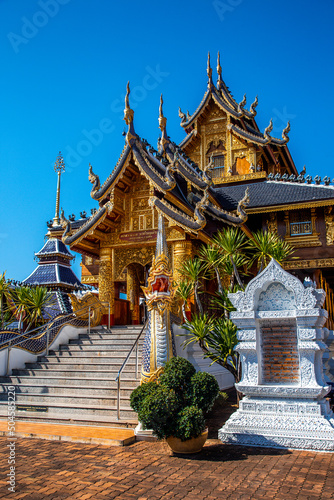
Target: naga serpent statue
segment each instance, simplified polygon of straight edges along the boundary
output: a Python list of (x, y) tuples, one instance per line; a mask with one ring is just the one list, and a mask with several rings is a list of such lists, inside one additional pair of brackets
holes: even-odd
[(89, 173), (88, 178), (90, 183), (93, 184), (90, 195), (94, 200), (94, 196), (96, 192), (100, 189), (100, 183), (99, 176), (95, 174), (93, 172), (91, 164), (89, 162)]

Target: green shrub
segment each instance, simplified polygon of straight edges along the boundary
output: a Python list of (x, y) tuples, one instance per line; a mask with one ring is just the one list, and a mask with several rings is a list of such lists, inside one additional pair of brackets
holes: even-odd
[(219, 391), (218, 383), (212, 375), (202, 372), (197, 372), (190, 362), (180, 357), (174, 357), (164, 366), (164, 372), (159, 378), (157, 383), (153, 382), (142, 385), (134, 390), (130, 399), (131, 407), (137, 412), (144, 429), (152, 429), (158, 439), (163, 439), (173, 435), (183, 441), (200, 435), (205, 428), (204, 413), (211, 409)]
[(219, 386), (217, 381), (214, 376), (208, 373), (204, 372), (197, 372), (192, 376), (191, 381), (191, 403), (201, 409), (205, 413), (211, 410), (219, 394)]
[(159, 379), (160, 384), (174, 390), (179, 393), (183, 393), (187, 389), (190, 384), (191, 378), (196, 372), (194, 366), (187, 360), (183, 358), (179, 357), (173, 357), (165, 366), (162, 374)]
[(178, 415), (177, 424), (174, 436), (184, 441), (193, 437), (198, 437), (205, 429), (205, 421), (204, 416), (202, 410), (195, 406), (188, 406), (181, 411)]
[(179, 398), (176, 396), (175, 391), (166, 387), (159, 385), (156, 390), (149, 393), (144, 399), (138, 412), (138, 418), (142, 423), (144, 429), (152, 429), (159, 440), (162, 439), (175, 433), (176, 425), (176, 417), (181, 408)]
[(154, 394), (158, 387), (156, 382), (149, 382), (141, 385), (134, 389), (130, 397), (130, 404), (133, 409), (138, 413), (139, 410), (143, 402), (147, 395), (152, 394)]

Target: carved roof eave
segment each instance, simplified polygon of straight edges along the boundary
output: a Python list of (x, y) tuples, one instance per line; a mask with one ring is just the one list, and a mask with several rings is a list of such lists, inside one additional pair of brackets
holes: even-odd
[(187, 232), (197, 235), (201, 227), (193, 218), (189, 216), (177, 209), (165, 200), (152, 196), (149, 202), (151, 206), (155, 207), (157, 211), (173, 224), (176, 224), (181, 227)]
[(256, 207), (247, 209), (247, 213), (250, 214), (263, 213), (283, 211), (307, 209), (308, 208), (312, 208), (330, 206), (334, 205), (334, 198), (332, 199), (321, 200), (311, 201), (307, 202), (307, 201), (286, 204), (267, 206)]
[[(215, 219), (228, 224), (236, 226), (240, 226), (246, 223), (248, 216), (241, 217), (237, 215), (233, 212), (228, 211), (213, 205), (212, 203), (208, 202), (207, 207), (206, 205), (205, 211), (208, 215)], [(193, 200), (197, 202), (201, 199), (195, 195)]]
[(204, 110), (208, 103), (212, 94), (211, 93), (211, 89), (208, 88), (205, 93), (198, 107), (188, 120), (180, 123), (183, 128), (187, 128), (192, 125), (193, 122), (196, 118)]
[(109, 202), (104, 205), (104, 206), (99, 208), (95, 214), (90, 217), (87, 222), (83, 225), (74, 233), (62, 239), (63, 243), (71, 247), (78, 244), (92, 231), (104, 220), (108, 212), (112, 211), (112, 204)]
[(196, 137), (198, 135), (195, 132), (194, 128), (179, 144), (179, 147), (182, 149), (190, 144), (192, 139)]
[(104, 198), (116, 183), (119, 176), (124, 169), (125, 165), (127, 164), (127, 160), (131, 152), (130, 146), (126, 143), (121, 154), (119, 159), (115, 167), (112, 172), (100, 188), (99, 190), (92, 194), (92, 198), (99, 201)]
[(265, 146), (269, 144), (274, 145), (281, 146), (286, 146), (288, 141), (284, 139), (279, 139), (272, 137), (267, 137), (261, 133), (255, 134), (248, 131), (242, 129), (236, 125), (230, 123), (229, 127), (232, 132), (239, 137), (257, 144), (263, 146)]
[(214, 207), (210, 202), (206, 208), (206, 212), (212, 217), (217, 220), (228, 223), (229, 224), (235, 226), (239, 226), (244, 225), (248, 218), (248, 216), (242, 217), (236, 215), (230, 212)]
[(155, 158), (150, 154), (148, 152), (140, 151), (140, 147), (138, 147), (138, 144), (133, 144), (132, 149), (133, 149), (135, 166), (136, 165), (140, 171), (153, 186), (160, 191), (165, 194), (166, 192), (171, 190), (171, 186), (165, 181), (163, 176), (158, 171), (154, 164), (154, 163), (158, 163), (161, 170), (166, 168)]

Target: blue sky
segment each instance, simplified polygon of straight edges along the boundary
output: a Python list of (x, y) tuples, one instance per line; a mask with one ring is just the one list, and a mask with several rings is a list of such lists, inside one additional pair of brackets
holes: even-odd
[[(117, 2), (106, 0), (0, 0), (0, 52), (2, 67), (0, 85), (0, 272), (7, 269), (7, 276), (16, 279), (25, 279), (35, 267), (34, 254), (41, 248), (46, 230), (46, 221), (54, 217), (56, 181), (53, 165), (60, 149), (65, 159), (66, 171), (62, 177), (61, 204), (67, 215), (89, 210), (97, 205), (90, 197), (91, 186), (88, 180), (88, 162), (103, 181), (109, 175), (120, 155), (124, 142), (123, 100), (127, 81), (130, 80), (136, 132), (155, 146), (159, 135), (158, 114), (160, 92), (164, 94), (164, 107), (169, 135), (178, 143), (185, 134), (179, 125), (178, 107), (193, 112), (201, 100), (206, 88), (206, 52), (211, 52), (215, 77), (216, 53), (220, 49), (224, 80), (238, 101), (246, 92), (248, 107), (258, 93), (259, 99), (257, 121), (262, 131), (274, 119), (273, 135), (280, 136), (289, 118), (291, 123), (289, 148), (299, 171), (306, 164), (308, 174), (333, 177), (331, 148), (332, 140), (331, 120), (333, 112), (333, 32), (334, 0), (311, 1), (307, 0), (234, 0), (208, 1), (202, 0), (161, 2), (128, 0)], [(74, 265), (75, 272), (80, 273), (80, 255)]]

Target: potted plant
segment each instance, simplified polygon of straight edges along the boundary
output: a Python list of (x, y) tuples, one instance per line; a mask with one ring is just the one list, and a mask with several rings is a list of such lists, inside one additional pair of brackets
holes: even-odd
[(143, 384), (132, 392), (130, 400), (131, 406), (138, 414), (138, 418), (144, 429), (152, 429), (158, 439), (166, 439), (172, 450), (178, 453), (195, 453), (201, 450), (206, 440), (208, 433), (205, 423), (205, 415), (212, 407), (219, 393), (219, 387), (215, 378), (210, 374), (203, 372), (197, 372), (191, 363), (182, 357), (174, 357), (164, 366), (164, 370), (157, 381)]

